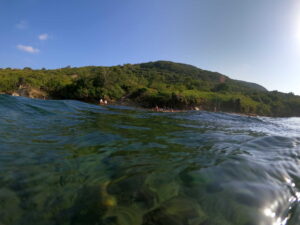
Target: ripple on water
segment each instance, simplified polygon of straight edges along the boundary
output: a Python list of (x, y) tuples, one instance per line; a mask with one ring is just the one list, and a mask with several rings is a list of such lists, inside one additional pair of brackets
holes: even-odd
[(0, 224), (11, 225), (36, 224), (44, 225), (57, 224), (84, 225), (88, 224), (109, 225), (251, 225), (298, 225), (300, 220), (299, 201), (300, 174), (299, 167), (300, 139), (300, 120), (296, 118), (261, 118), (220, 113), (198, 112), (172, 113), (155, 113), (129, 107), (110, 106), (102, 107), (75, 101), (44, 101), (0, 95)]

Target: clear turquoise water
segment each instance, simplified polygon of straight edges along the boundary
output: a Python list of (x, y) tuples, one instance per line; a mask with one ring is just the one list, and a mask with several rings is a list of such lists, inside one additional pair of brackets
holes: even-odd
[(197, 112), (175, 113), (158, 113), (126, 107), (113, 106), (103, 107), (75, 101), (45, 101), (0, 95), (0, 225), (9, 225), (147, 225), (295, 225), (300, 223), (299, 193), (300, 181), (300, 118), (257, 118), (219, 113)]

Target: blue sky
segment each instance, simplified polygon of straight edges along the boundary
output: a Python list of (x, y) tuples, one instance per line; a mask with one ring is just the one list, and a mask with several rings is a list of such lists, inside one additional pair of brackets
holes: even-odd
[(161, 60), (167, 60), (191, 64), (201, 68), (220, 72), (233, 78), (260, 83), (270, 90), (276, 90), (300, 94), (300, 1), (296, 0), (0, 0), (0, 67), (22, 68), (28, 66), (34, 68), (56, 68), (68, 66), (105, 65), (105, 66)]

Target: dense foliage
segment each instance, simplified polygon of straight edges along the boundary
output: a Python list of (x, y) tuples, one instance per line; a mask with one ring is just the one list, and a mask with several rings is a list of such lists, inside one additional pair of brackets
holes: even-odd
[(275, 91), (269, 92), (263, 87), (259, 85), (242, 81), (233, 80), (228, 77), (218, 73), (204, 70), (188, 65), (164, 61), (153, 62), (133, 65), (129, 64), (120, 66), (106, 67), (97, 67), (93, 66), (77, 68), (68, 67), (54, 70), (33, 70), (29, 68), (19, 69), (0, 69), (0, 92), (10, 94), (19, 89), (23, 85), (45, 91), (51, 98), (64, 99), (75, 99), (87, 101), (97, 101), (102, 98), (112, 101), (120, 101), (129, 100), (142, 106), (147, 107), (153, 107), (157, 106), (162, 107), (182, 109), (189, 109), (196, 107), (204, 110), (233, 112), (242, 113), (272, 116), (300, 116), (300, 97), (291, 93), (286, 94)]

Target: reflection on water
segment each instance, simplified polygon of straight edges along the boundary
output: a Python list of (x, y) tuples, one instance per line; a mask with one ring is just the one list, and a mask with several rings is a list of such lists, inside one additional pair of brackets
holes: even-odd
[(300, 118), (283, 119), (258, 118), (220, 113), (197, 112), (175, 113), (157, 113), (120, 106), (102, 107), (74, 101), (43, 101), (0, 95), (0, 225), (38, 224), (43, 225), (87, 225), (279, 225), (296, 225), (300, 222), (299, 195)]
[(270, 223), (273, 225), (283, 225), (287, 224), (288, 220), (290, 219), (291, 215), (290, 211), (292, 210), (292, 206), (298, 202), (298, 197), (300, 193), (298, 192), (294, 192), (295, 185), (291, 180), (291, 179), (286, 177), (285, 180), (287, 184), (291, 189), (293, 196), (289, 197), (288, 202), (287, 208), (285, 209), (286, 211), (282, 218), (280, 214), (281, 213), (282, 214), (280, 209), (278, 213), (277, 213), (279, 206), (280, 208), (280, 203), (278, 199), (275, 199), (274, 202), (264, 209), (264, 211), (263, 211), (266, 216), (271, 218), (272, 222)]

